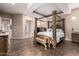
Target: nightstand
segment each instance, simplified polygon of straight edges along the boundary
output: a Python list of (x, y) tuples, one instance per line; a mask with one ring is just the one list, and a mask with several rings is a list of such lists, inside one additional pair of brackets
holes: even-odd
[(72, 42), (76, 42), (79, 43), (79, 32), (73, 32), (72, 35)]

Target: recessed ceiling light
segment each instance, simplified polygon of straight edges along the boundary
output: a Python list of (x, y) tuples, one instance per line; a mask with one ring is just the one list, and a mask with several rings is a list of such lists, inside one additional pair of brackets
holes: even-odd
[(70, 19), (75, 20), (77, 18), (74, 16)]
[(15, 3), (10, 3), (13, 5), (15, 5)]

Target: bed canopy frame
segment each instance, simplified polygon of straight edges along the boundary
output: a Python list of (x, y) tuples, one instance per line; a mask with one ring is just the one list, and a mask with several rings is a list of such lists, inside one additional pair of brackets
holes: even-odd
[[(43, 20), (39, 20), (45, 18), (52, 16), (52, 21), (47, 21), (48, 25), (49, 28), (49, 23), (52, 23), (52, 27), (51, 27), (53, 31), (51, 32), (53, 33), (52, 38), (53, 38), (55, 43), (57, 43), (56, 38), (56, 28), (60, 27), (64, 32), (64, 39), (65, 37), (65, 19), (60, 17), (60, 16), (57, 15), (62, 13), (64, 12), (58, 12), (55, 10), (51, 13), (53, 14), (48, 15), (44, 15), (38, 12), (34, 11), (33, 12), (37, 14), (44, 16), (40, 18), (35, 18), (35, 26), (34, 35), (34, 39), (37, 35), (37, 21), (42, 21), (43, 23)], [(56, 18), (57, 17), (60, 19), (62, 20), (57, 20)], [(61, 23), (59, 27), (58, 25), (60, 24), (57, 25), (57, 23)]]

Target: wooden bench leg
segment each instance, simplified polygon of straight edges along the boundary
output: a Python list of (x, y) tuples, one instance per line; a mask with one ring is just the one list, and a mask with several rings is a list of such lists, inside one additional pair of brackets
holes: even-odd
[(45, 50), (47, 50), (47, 46), (48, 45), (44, 44), (45, 48)]
[(50, 39), (48, 39), (48, 47), (50, 47)]
[(48, 47), (50, 47), (50, 43), (48, 43)]

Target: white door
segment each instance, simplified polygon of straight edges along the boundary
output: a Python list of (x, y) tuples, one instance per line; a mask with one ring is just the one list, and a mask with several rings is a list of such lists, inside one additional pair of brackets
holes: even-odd
[(29, 37), (32, 36), (32, 21), (26, 21), (25, 30), (25, 35)]
[(12, 19), (8, 18), (2, 18), (2, 26), (3, 32), (5, 32), (9, 33), (10, 37), (11, 40), (12, 36)]

